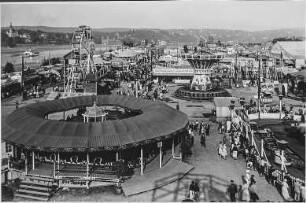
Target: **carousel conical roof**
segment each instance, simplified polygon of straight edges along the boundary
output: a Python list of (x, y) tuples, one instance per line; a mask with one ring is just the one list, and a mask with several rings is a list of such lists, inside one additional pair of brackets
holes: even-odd
[(96, 104), (96, 103), (95, 101), (92, 107), (86, 107), (86, 112), (82, 115), (89, 117), (101, 117), (106, 115), (107, 114), (103, 109), (102, 107), (98, 107)]

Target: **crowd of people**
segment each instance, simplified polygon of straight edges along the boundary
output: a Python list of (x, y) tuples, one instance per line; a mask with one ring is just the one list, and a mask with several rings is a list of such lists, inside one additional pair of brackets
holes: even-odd
[[(232, 179), (228, 191), (231, 201), (241, 200), (242, 201), (258, 201), (260, 198), (257, 193), (257, 185), (253, 175), (250, 176), (250, 170), (257, 171), (260, 177), (265, 177), (268, 183), (276, 187), (280, 192), (285, 201), (305, 201), (305, 184), (289, 176), (288, 173), (281, 177), (279, 171), (267, 162), (267, 160), (261, 154), (254, 145), (251, 144), (249, 139), (242, 131), (242, 129), (235, 127), (234, 123), (229, 119), (218, 124), (218, 132), (223, 135), (223, 139), (219, 142), (218, 149), (218, 154), (222, 159), (226, 160), (228, 155), (228, 150), (231, 157), (236, 160), (240, 157), (244, 159), (246, 164), (246, 172), (241, 186), (239, 188)], [(188, 129), (192, 144), (194, 143), (194, 138), (197, 132), (201, 138), (200, 141), (202, 147), (206, 147), (206, 138), (210, 133), (210, 123), (205, 124), (196, 120), (196, 121), (189, 123)], [(195, 201), (199, 195), (197, 184), (198, 183), (192, 182), (190, 186), (189, 197), (192, 197)]]

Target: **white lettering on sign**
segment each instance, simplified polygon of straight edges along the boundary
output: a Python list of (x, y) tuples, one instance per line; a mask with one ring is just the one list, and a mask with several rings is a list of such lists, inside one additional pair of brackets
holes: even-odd
[(153, 70), (153, 75), (194, 75), (194, 69), (188, 69), (172, 68), (156, 68), (154, 69)]

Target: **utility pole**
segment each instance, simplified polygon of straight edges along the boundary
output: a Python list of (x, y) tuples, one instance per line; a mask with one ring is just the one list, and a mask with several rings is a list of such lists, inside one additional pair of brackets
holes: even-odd
[(151, 68), (150, 79), (152, 82), (152, 74), (153, 70), (152, 57), (152, 50), (150, 50), (150, 52), (151, 58), (150, 56), (151, 64)]
[(260, 99), (261, 91), (261, 77), (260, 79), (261, 71), (260, 73), (261, 67), (261, 61), (259, 60), (259, 56), (257, 51), (257, 59), (259, 64), (258, 67), (258, 120), (260, 120), (260, 109), (261, 97)]
[(24, 100), (24, 57), (22, 54), (22, 63), (21, 78), (21, 92), (22, 100)]
[(65, 58), (63, 59), (64, 65), (64, 93), (66, 93), (66, 83), (65, 85), (66, 81), (65, 79), (66, 75), (65, 68), (66, 70), (65, 63)]

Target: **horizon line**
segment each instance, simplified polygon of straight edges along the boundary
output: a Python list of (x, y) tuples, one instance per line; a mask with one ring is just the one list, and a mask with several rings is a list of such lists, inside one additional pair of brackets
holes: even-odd
[[(268, 31), (278, 30), (293, 29), (303, 29), (305, 32), (306, 34), (306, 28), (300, 27), (293, 27), (281, 28), (265, 29), (251, 30), (243, 29), (225, 28), (207, 28), (209, 27), (203, 28), (163, 28), (145, 27), (94, 27), (90, 26), (93, 30), (98, 29), (149, 29), (168, 30), (223, 30), (242, 31), (249, 32)], [(39, 25), (13, 25), (13, 27), (39, 27), (58, 28), (76, 28), (80, 26), (57, 26)], [(9, 28), (9, 26), (1, 26), (1, 28)]]

